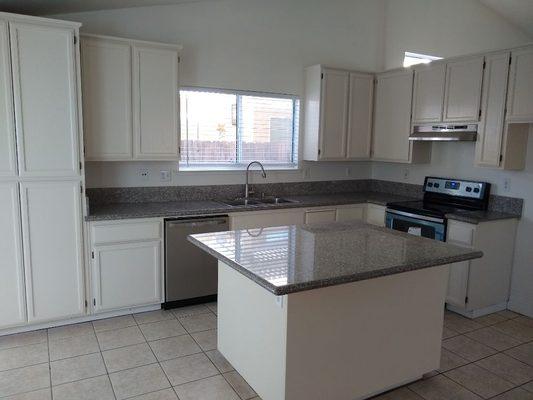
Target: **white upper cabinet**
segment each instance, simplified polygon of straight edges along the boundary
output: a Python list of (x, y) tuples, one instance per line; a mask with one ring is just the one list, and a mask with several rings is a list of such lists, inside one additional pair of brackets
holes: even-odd
[(475, 122), (479, 121), (482, 84), (483, 75), (484, 56), (471, 58), (456, 60), (446, 63), (446, 84), (443, 113), (443, 122)]
[(30, 323), (80, 316), (86, 311), (84, 306), (83, 249), (80, 186), (79, 181), (41, 181), (21, 183), (21, 207), (26, 290), (28, 301), (28, 319)]
[(26, 322), (26, 310), (24, 286), (24, 272), (22, 258), (20, 215), (20, 210), (18, 188), (18, 184), (13, 182), (0, 182), (0, 222), (0, 251), (2, 255), (0, 259), (0, 329), (20, 325)]
[(413, 124), (421, 124), (442, 121), (442, 113), (444, 97), (446, 70), (446, 64), (442, 63), (431, 63), (427, 65), (416, 66), (414, 74), (413, 103)]
[(12, 177), (17, 174), (16, 165), (16, 156), (14, 120), (13, 109), (12, 80), (10, 60), (9, 39), (8, 26), (7, 22), (0, 20), (0, 177)]
[(132, 92), (132, 63), (131, 46), (127, 43), (110, 39), (102, 39), (95, 37), (83, 37), (81, 43), (82, 81), (84, 120), (84, 129), (87, 160), (110, 160), (131, 159), (133, 155), (132, 139), (133, 135)]
[(15, 22), (10, 24), (10, 28), (14, 97), (17, 138), (19, 174), (24, 177), (63, 176), (79, 176), (79, 149), (78, 138), (79, 134), (77, 101), (76, 46), (74, 41), (75, 29), (58, 26), (44, 26), (39, 24)]
[(402, 70), (381, 74), (377, 76), (375, 109), (373, 148), (373, 159), (380, 160), (403, 162), (409, 162), (410, 158), (410, 146), (409, 137), (411, 126), (411, 108), (413, 77), (413, 72), (410, 70)]
[(368, 159), (370, 151), (372, 118), (373, 75), (329, 68), (318, 65), (306, 68), (305, 120), (304, 129), (305, 134), (304, 147), (304, 159), (312, 161), (358, 159)]
[(101, 161), (145, 160), (164, 160), (177, 161), (179, 157), (179, 111), (178, 56), (181, 46), (94, 35), (83, 35), (81, 48), (86, 160)]
[(321, 129), (322, 134), (320, 142), (319, 155), (321, 159), (338, 159), (345, 157), (346, 147), (347, 112), (348, 106), (349, 73), (345, 71), (339, 71), (328, 69), (323, 69), (321, 107), (322, 124)]
[(373, 103), (374, 77), (372, 74), (350, 73), (348, 120), (347, 137), (347, 158), (352, 159), (369, 159), (371, 150)]
[(134, 50), (134, 107), (135, 111), (134, 146), (135, 158), (144, 159), (179, 160), (179, 155), (178, 69), (178, 50), (154, 46), (143, 46), (135, 45)]
[(522, 122), (533, 123), (533, 47), (522, 49), (512, 51), (511, 69), (509, 79), (509, 86), (507, 106), (507, 121), (512, 122)]
[(510, 52), (496, 54), (487, 56), (483, 82), (483, 91), (481, 108), (482, 112), (478, 132), (478, 139), (476, 145), (476, 163), (481, 166), (486, 166), (499, 167), (501, 162), (502, 148), (502, 139), (504, 132), (505, 109), (509, 68)]

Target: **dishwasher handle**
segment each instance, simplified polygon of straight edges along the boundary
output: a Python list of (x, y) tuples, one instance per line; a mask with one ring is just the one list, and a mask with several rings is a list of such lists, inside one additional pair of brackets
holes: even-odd
[(209, 226), (222, 225), (227, 224), (227, 218), (219, 218), (217, 219), (209, 219), (193, 220), (189, 220), (185, 219), (181, 220), (166, 221), (166, 227), (188, 226), (192, 227)]

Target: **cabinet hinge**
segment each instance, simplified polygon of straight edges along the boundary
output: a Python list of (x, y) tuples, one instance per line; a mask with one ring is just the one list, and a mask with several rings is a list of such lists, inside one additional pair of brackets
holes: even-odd
[(509, 65), (512, 65), (512, 56), (510, 56), (509, 59)]
[(482, 109), (480, 109), (479, 112), (479, 118), (481, 118), (482, 114)]
[(499, 158), (500, 164), (503, 160), (503, 156), (504, 155), (500, 154)]
[(181, 61), (181, 57), (178, 57), (178, 63), (182, 62)]
[(88, 306), (88, 303), (86, 299), (84, 303), (85, 303), (85, 308), (89, 307)]
[(483, 68), (485, 71), (486, 67), (486, 61), (484, 61), (483, 64)]
[(468, 296), (466, 296), (465, 299), (465, 304), (467, 304), (469, 300)]
[(83, 194), (83, 185), (80, 184), (80, 193)]
[(93, 298), (93, 306), (96, 306), (96, 300), (97, 299)]
[(181, 155), (181, 146), (178, 146), (178, 155)]
[(321, 74), (321, 79), (325, 78), (324, 77), (324, 75), (322, 72)]
[(95, 258), (94, 255), (94, 251), (91, 251), (91, 258), (94, 259)]
[(79, 167), (80, 171), (83, 169), (81, 160), (79, 163)]
[(321, 150), (319, 148), (318, 150), (318, 156), (322, 155), (321, 154)]
[(74, 45), (78, 44), (77, 43), (77, 37), (78, 36), (74, 35), (73, 40), (74, 41)]

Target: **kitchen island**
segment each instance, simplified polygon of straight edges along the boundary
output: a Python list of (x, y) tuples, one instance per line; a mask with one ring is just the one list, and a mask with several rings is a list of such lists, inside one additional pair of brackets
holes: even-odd
[(424, 374), (439, 368), (444, 304), (450, 264), (481, 257), (481, 252), (358, 222), (292, 226), (192, 235), (188, 239), (219, 259), (218, 296), (218, 349), (264, 400), (352, 400), (365, 398), (418, 379)]

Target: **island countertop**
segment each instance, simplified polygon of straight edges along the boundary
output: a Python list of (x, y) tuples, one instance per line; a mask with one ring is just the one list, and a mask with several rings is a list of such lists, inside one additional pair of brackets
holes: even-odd
[(209, 233), (188, 236), (190, 241), (276, 295), (282, 295), (329, 286), (369, 279), (478, 258), (482, 257), (483, 253), (473, 249), (465, 248), (356, 221), (343, 223), (328, 223)]

